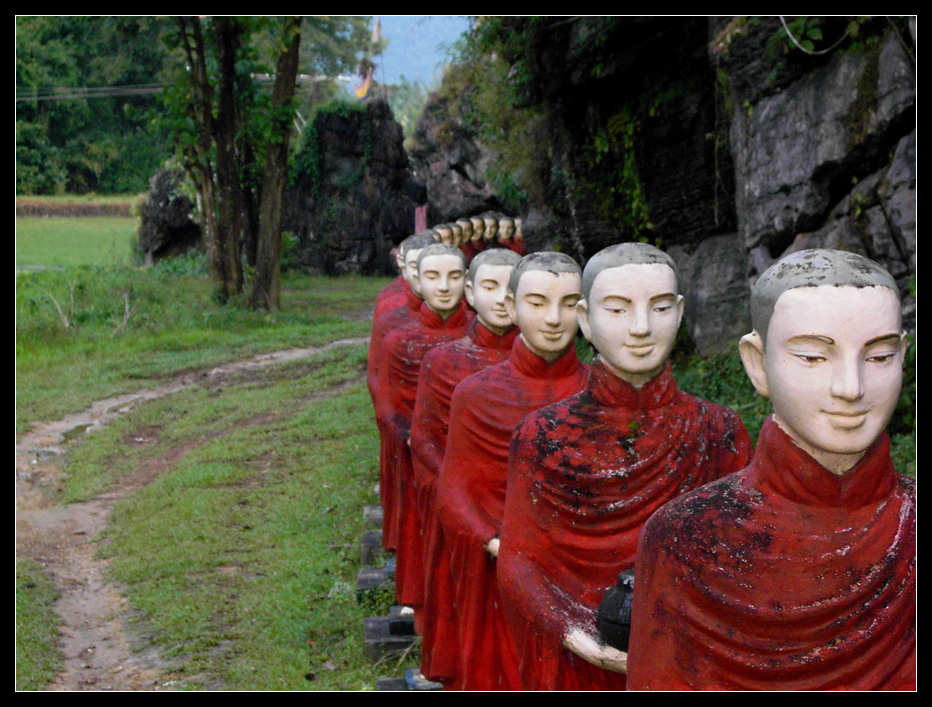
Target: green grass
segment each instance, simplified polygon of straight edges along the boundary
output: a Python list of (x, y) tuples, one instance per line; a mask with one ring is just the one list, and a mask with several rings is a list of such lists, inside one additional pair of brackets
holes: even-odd
[(362, 618), (388, 609), (360, 604), (354, 589), (363, 524), (361, 505), (376, 502), (378, 443), (368, 394), (363, 380), (323, 400), (315, 397), (336, 385), (363, 377), (366, 346), (327, 349), (308, 361), (243, 374), (220, 384), (190, 390), (145, 404), (105, 430), (91, 436), (69, 456), (68, 498), (86, 497), (168, 459), (151, 482), (127, 496), (116, 508), (108, 526), (106, 550), (114, 577), (129, 588), (131, 602), (145, 626), (191, 689), (205, 688), (218, 679), (225, 689), (338, 690), (373, 689), (376, 679), (411, 666), (412, 661), (375, 666), (363, 656)]
[(367, 336), (371, 323), (363, 317), (386, 279), (356, 277), (334, 278), (293, 275), (284, 279), (283, 311), (276, 314), (254, 311), (242, 306), (216, 304), (209, 279), (171, 262), (150, 269), (83, 267), (20, 274), (16, 284), (16, 397), (18, 434), (22, 434), (30, 421), (50, 420), (84, 408), (97, 399), (138, 391), (183, 371), (214, 366), (272, 350), (324, 344), (331, 340)]
[(17, 268), (42, 266), (57, 267), (83, 265), (129, 265), (132, 260), (132, 245), (136, 223), (135, 218), (103, 217), (75, 217), (51, 218), (24, 217), (16, 219), (16, 255), (15, 264)]
[(15, 645), (16, 649), (15, 670), (15, 686), (17, 690), (41, 690), (57, 674), (62, 658), (57, 642), (59, 637), (59, 623), (54, 610), (54, 604), (58, 596), (52, 581), (42, 573), (41, 567), (32, 562), (17, 561), (15, 572)]

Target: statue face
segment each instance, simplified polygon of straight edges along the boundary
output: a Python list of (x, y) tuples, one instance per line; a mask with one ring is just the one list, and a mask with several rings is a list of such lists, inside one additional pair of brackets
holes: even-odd
[(523, 231), (522, 233), (523, 220), (519, 218), (514, 219), (515, 227), (514, 237), (517, 242), (523, 240)]
[(410, 249), (404, 254), (403, 268), (402, 273), (408, 283), (417, 296), (421, 296), (421, 291), (417, 269), (417, 259), (422, 249)]
[(500, 235), (500, 239), (502, 242), (506, 242), (510, 241), (515, 231), (513, 223), (505, 222), (501, 226), (499, 233)]
[(578, 328), (576, 316), (576, 305), (581, 297), (581, 276), (576, 273), (555, 273), (539, 270), (530, 270), (521, 275), (516, 293), (509, 293), (506, 297), (505, 305), (510, 317), (520, 327), (522, 340), (530, 350), (548, 361), (556, 360), (572, 342)]
[(472, 242), (475, 243), (479, 242), (483, 238), (484, 232), (484, 222), (480, 217), (470, 219), (472, 224), (473, 230)]
[(453, 234), (453, 238), (452, 243), (458, 247), (463, 241), (463, 235), (462, 226), (457, 223), (452, 223), (450, 227), (451, 227)]
[(483, 237), (488, 241), (493, 239), (496, 235), (498, 226), (497, 219), (493, 218), (484, 219), (484, 233)]
[(418, 278), (420, 282), (421, 292), (426, 303), (434, 312), (444, 317), (453, 313), (458, 307), (464, 293), (465, 271), (462, 260), (455, 255), (444, 254), (425, 257), (421, 262)]
[(802, 448), (833, 473), (842, 474), (852, 467), (884, 430), (892, 414), (900, 392), (905, 341), (901, 326), (899, 301), (895, 293), (886, 287), (819, 286), (791, 289), (779, 296), (770, 321), (765, 348), (756, 332), (741, 340), (742, 359), (757, 391), (771, 399), (777, 424)]
[(439, 226), (434, 228), (440, 233), (440, 242), (444, 244), (453, 244), (453, 230), (449, 226), (443, 225), (445, 226)]
[(675, 273), (667, 264), (630, 264), (607, 269), (598, 274), (592, 286), (588, 301), (581, 303), (577, 309), (582, 332), (593, 344), (600, 354), (605, 365), (616, 375), (639, 388), (659, 372), (672, 350), (683, 313), (683, 297), (678, 295)]
[(507, 292), (508, 281), (514, 266), (484, 264), (479, 267), (475, 274), (474, 281), (466, 281), (465, 294), (468, 302), (475, 310), (480, 323), (490, 330), (498, 334), (502, 334), (514, 325), (505, 307), (505, 296)]
[(464, 219), (457, 222), (460, 226), (462, 230), (462, 238), (464, 243), (470, 241), (473, 237), (473, 226), (471, 221), (467, 219)]

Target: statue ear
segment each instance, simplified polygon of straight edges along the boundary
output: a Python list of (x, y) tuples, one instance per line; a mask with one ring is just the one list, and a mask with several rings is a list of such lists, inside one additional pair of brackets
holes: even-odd
[(678, 320), (677, 329), (681, 325), (685, 310), (685, 300), (684, 295), (678, 294), (676, 298), (676, 305), (678, 312)]
[(591, 329), (589, 319), (588, 305), (585, 299), (580, 299), (577, 303), (576, 308), (578, 325), (583, 335), (588, 341), (592, 342), (591, 333)]
[(764, 360), (764, 342), (756, 330), (740, 339), (739, 346), (739, 353), (746, 372), (758, 393), (769, 398), (769, 388)]
[(510, 291), (506, 293), (504, 300), (504, 306), (507, 313), (513, 324), (517, 325), (518, 323), (516, 307), (516, 302), (514, 293)]
[(473, 287), (473, 283), (471, 280), (467, 279), (465, 283), (464, 290), (465, 297), (468, 304), (475, 310), (474, 294)]

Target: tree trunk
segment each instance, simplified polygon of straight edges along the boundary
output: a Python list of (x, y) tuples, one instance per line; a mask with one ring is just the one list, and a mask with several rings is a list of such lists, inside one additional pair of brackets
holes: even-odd
[(301, 17), (288, 17), (284, 24), (285, 48), (279, 57), (272, 96), (272, 116), (277, 125), (273, 132), (275, 136), (268, 145), (264, 167), (259, 213), (259, 224), (255, 280), (250, 300), (251, 306), (272, 311), (279, 311), (281, 282), (280, 258), (282, 246), (281, 222), (283, 194), (287, 179), (288, 157), (288, 146), (291, 134), (292, 116), (291, 104), (294, 93), (297, 72)]
[(243, 275), (240, 250), (244, 232), (244, 218), (243, 197), (240, 182), (240, 166), (236, 151), (237, 134), (241, 124), (236, 106), (236, 64), (243, 28), (236, 19), (219, 16), (215, 18), (217, 53), (219, 63), (218, 110), (214, 125), (215, 132), (214, 139), (217, 149), (216, 167), (218, 230), (218, 248), (224, 261), (229, 294), (241, 293), (243, 288)]

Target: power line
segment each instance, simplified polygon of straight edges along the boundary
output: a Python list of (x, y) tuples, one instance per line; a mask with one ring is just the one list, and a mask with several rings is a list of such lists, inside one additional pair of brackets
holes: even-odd
[[(16, 88), (16, 102), (27, 101), (68, 100), (98, 98), (111, 98), (141, 95), (153, 95), (172, 85), (171, 83), (151, 83), (145, 84), (99, 87), (64, 87)], [(300, 90), (308, 86), (324, 81), (333, 80), (345, 83), (353, 82), (353, 77), (341, 76), (335, 77), (300, 75), (296, 82), (296, 89)], [(274, 76), (266, 74), (252, 76), (260, 85), (269, 86), (274, 82)]]

